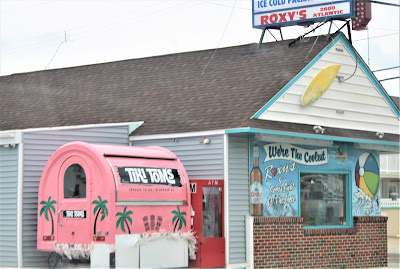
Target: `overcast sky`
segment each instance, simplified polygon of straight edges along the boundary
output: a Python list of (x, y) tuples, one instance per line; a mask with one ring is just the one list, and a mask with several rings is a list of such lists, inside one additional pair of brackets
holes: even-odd
[[(143, 0), (0, 0), (0, 75), (91, 64), (158, 55), (230, 46), (258, 42), (261, 34), (261, 30), (252, 28), (252, 0), (163, 0), (157, 1)], [(353, 45), (373, 71), (385, 68), (398, 67), (400, 63), (399, 48), (399, 18), (400, 8), (372, 3), (372, 17), (368, 31), (352, 31)], [(282, 29), (284, 39), (294, 38), (312, 29), (294, 26)], [(390, 95), (400, 96), (399, 79), (381, 82)], [(396, 69), (374, 73), (379, 80), (400, 75), (400, 69)], [(314, 34), (327, 34), (328, 28), (320, 27)], [(343, 25), (342, 21), (334, 23), (333, 30)], [(400, 0), (381, 0), (385, 2), (400, 4)], [(269, 34), (263, 41), (274, 41)], [(273, 31), (277, 38), (279, 37), (279, 31)]]

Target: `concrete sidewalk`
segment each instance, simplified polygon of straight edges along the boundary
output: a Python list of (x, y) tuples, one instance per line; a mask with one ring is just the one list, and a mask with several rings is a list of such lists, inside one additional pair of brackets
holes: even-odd
[(398, 237), (388, 237), (388, 266), (386, 267), (381, 267), (375, 269), (392, 268), (400, 268), (400, 238)]
[(388, 268), (400, 268), (400, 238), (398, 237), (388, 237)]

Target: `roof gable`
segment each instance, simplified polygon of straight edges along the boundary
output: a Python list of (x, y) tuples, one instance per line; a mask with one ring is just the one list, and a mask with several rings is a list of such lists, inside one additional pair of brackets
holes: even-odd
[[(307, 124), (338, 128), (399, 134), (399, 111), (389, 96), (346, 38), (341, 33), (327, 46), (300, 72), (280, 91), (253, 116), (254, 119)], [(335, 64), (342, 64), (337, 77), (342, 77), (341, 82), (336, 77), (325, 93), (311, 105), (303, 106), (301, 99), (304, 91), (316, 75), (324, 69)]]

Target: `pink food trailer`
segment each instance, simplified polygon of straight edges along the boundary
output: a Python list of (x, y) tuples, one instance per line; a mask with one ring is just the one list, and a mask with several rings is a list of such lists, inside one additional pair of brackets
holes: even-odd
[(61, 147), (54, 153), (47, 163), (42, 174), (39, 188), (38, 205), (37, 249), (52, 252), (65, 248), (65, 253), (71, 247), (77, 250), (90, 250), (94, 244), (107, 244), (111, 246), (115, 243), (116, 235), (127, 234), (138, 234), (150, 236), (155, 233), (176, 234), (191, 233), (191, 200), (188, 176), (182, 164), (175, 154), (165, 148), (157, 147), (139, 147), (104, 145), (98, 145), (79, 142), (72, 142)]

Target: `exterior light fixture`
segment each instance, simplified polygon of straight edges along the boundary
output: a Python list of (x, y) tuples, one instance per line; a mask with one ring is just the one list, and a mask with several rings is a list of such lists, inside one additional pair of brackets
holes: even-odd
[(323, 134), (325, 130), (326, 129), (321, 126), (314, 126), (313, 129), (316, 134)]
[(382, 139), (384, 137), (384, 133), (382, 132), (376, 132), (376, 136), (380, 139)]
[(204, 139), (200, 141), (200, 143), (205, 144), (210, 144), (211, 143), (211, 139), (207, 138), (204, 138)]

